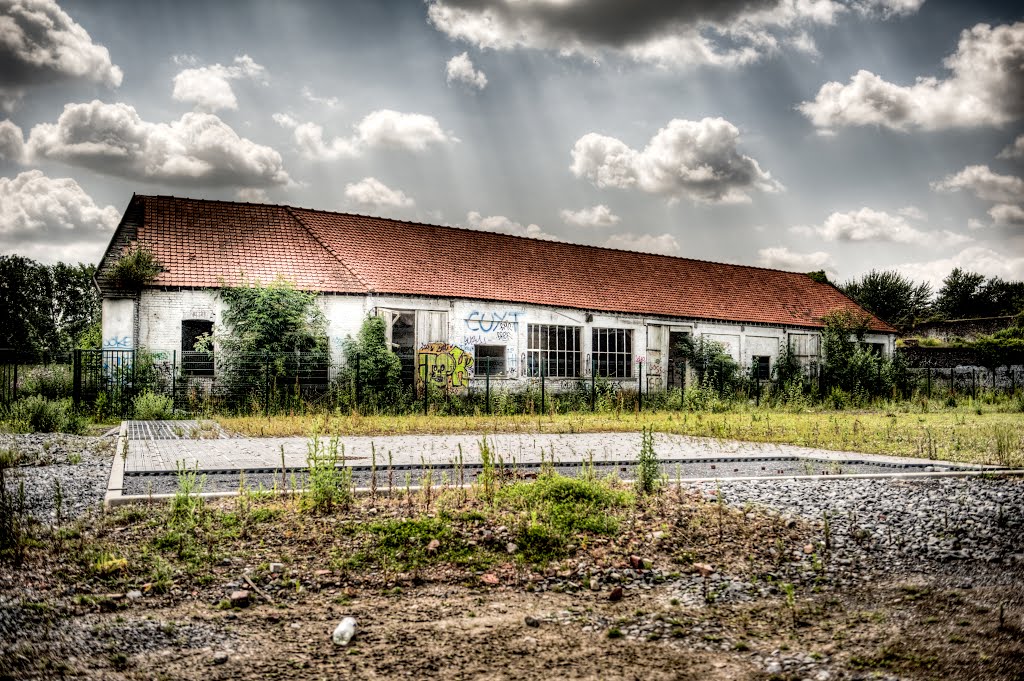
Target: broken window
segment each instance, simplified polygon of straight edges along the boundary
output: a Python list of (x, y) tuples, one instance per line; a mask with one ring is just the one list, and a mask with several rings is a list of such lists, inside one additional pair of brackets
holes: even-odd
[(196, 350), (201, 340), (211, 337), (213, 330), (213, 322), (206, 320), (183, 320), (181, 324), (182, 370), (183, 375), (204, 376), (212, 376), (214, 372), (214, 365), (213, 352), (206, 350)]
[(752, 356), (752, 372), (755, 380), (766, 380), (770, 379), (770, 356)]
[(544, 376), (558, 378), (576, 378), (580, 376), (580, 327), (570, 326), (528, 324), (527, 364), (527, 376), (540, 377), (542, 370)]
[(502, 345), (476, 345), (474, 348), (474, 358), (473, 371), (476, 376), (483, 376), (487, 375), (494, 376), (503, 375), (505, 372), (505, 364), (506, 346)]
[(631, 378), (633, 361), (632, 342), (632, 331), (628, 329), (618, 329), (596, 328), (592, 330), (592, 354), (595, 364), (596, 375), (600, 377), (619, 378)]

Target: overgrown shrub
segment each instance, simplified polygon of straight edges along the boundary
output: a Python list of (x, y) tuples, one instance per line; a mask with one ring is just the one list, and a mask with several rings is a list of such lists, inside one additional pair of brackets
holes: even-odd
[(19, 395), (27, 397), (37, 395), (50, 399), (55, 399), (69, 396), (72, 391), (72, 380), (71, 369), (68, 365), (58, 364), (49, 364), (29, 367), (25, 367), (19, 376), (18, 385)]
[(158, 276), (162, 268), (152, 251), (138, 246), (125, 252), (112, 266), (107, 275), (109, 283), (117, 288), (135, 291), (140, 289)]
[(401, 376), (401, 363), (397, 355), (389, 348), (386, 338), (386, 323), (382, 317), (371, 316), (364, 320), (356, 338), (348, 337), (342, 343), (345, 365), (339, 377), (340, 384), (353, 391), (357, 379), (360, 387), (360, 400), (370, 409), (393, 409), (399, 405), (402, 391)]
[(156, 394), (151, 391), (146, 390), (135, 397), (133, 401), (133, 408), (134, 418), (140, 420), (164, 420), (173, 418), (173, 401), (170, 397)]
[(703, 387), (711, 386), (719, 395), (732, 394), (744, 386), (748, 378), (741, 370), (739, 364), (727, 353), (724, 344), (702, 337), (695, 339), (687, 334), (679, 341), (676, 350), (697, 375), (699, 384)]
[(61, 432), (77, 434), (84, 432), (85, 424), (75, 413), (70, 399), (56, 400), (49, 400), (39, 394), (20, 399), (12, 404), (5, 416), (12, 430), (20, 432)]

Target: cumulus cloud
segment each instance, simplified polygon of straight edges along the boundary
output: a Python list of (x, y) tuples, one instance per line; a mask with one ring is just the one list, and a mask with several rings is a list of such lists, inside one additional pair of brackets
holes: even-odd
[(9, 120), (0, 121), (0, 160), (4, 161), (21, 162), (24, 154), (24, 143), (22, 129)]
[(996, 226), (1015, 227), (1015, 228), (1024, 227), (1024, 209), (1021, 205), (1005, 204), (997, 204), (990, 209), (988, 213)]
[(1012, 144), (1008, 146), (999, 153), (997, 158), (1011, 160), (1020, 159), (1024, 159), (1024, 135), (1019, 135)]
[(239, 189), (236, 193), (236, 198), (241, 201), (256, 203), (269, 203), (270, 199), (269, 195), (265, 189), (248, 187)]
[(259, 82), (265, 82), (266, 69), (247, 55), (236, 56), (232, 65), (226, 66), (220, 64), (186, 69), (177, 74), (173, 80), (174, 86), (172, 96), (175, 100), (194, 104), (196, 109), (211, 112), (223, 109), (238, 109), (237, 100), (231, 85), (231, 81), (246, 79)]
[(679, 255), (681, 251), (680, 245), (674, 236), (667, 233), (659, 235), (641, 234), (635, 234), (631, 232), (611, 235), (604, 243), (605, 247), (632, 251), (672, 255)]
[(467, 214), (466, 226), (472, 229), (539, 239), (561, 241), (558, 237), (545, 232), (536, 224), (523, 225), (508, 218), (500, 215), (490, 216), (483, 216), (478, 212), (472, 211)]
[(344, 192), (345, 196), (352, 203), (367, 207), (376, 208), (386, 207), (395, 208), (401, 208), (415, 206), (415, 201), (400, 190), (390, 188), (374, 177), (367, 177), (358, 182), (346, 184)]
[[(838, 16), (849, 11), (849, 6), (832, 0), (722, 0), (718, 2), (663, 2), (659, 0), (561, 0), (557, 2), (524, 2), (516, 0), (428, 0), (428, 19), (433, 26), (451, 38), (483, 48), (502, 50), (521, 48), (548, 50), (564, 56), (578, 56), (598, 60), (609, 54), (670, 69), (706, 65), (731, 67), (751, 63), (777, 52), (782, 45), (796, 45), (798, 49), (807, 49), (809, 28), (832, 24)], [(854, 4), (862, 13), (884, 17), (911, 12), (922, 0), (869, 0)]]
[(663, 195), (671, 199), (688, 198), (696, 202), (723, 204), (750, 202), (749, 191), (777, 192), (784, 188), (753, 159), (738, 152), (739, 130), (723, 118), (705, 118), (699, 121), (673, 119), (652, 138), (643, 150), (637, 151), (615, 138), (590, 132), (577, 140), (571, 153), (573, 162), (570, 168), (575, 176), (586, 178), (599, 188), (635, 188), (648, 193)]
[(599, 204), (594, 206), (580, 209), (575, 211), (564, 209), (559, 212), (562, 219), (566, 224), (581, 227), (608, 227), (616, 225), (620, 222), (620, 217), (616, 215), (605, 204)]
[(111, 87), (118, 87), (124, 78), (121, 69), (112, 63), (107, 49), (94, 43), (86, 30), (61, 9), (55, 0), (0, 0), (0, 104), (9, 109), (20, 99), (27, 87), (36, 84), (71, 79), (89, 80)]
[(763, 266), (776, 269), (805, 272), (820, 270), (832, 271), (833, 265), (832, 258), (827, 252), (819, 251), (806, 253), (794, 252), (786, 247), (771, 247), (758, 250), (758, 262)]
[[(903, 215), (896, 215), (864, 207), (858, 210), (846, 212), (835, 212), (828, 216), (822, 225), (811, 227), (803, 226), (792, 228), (795, 233), (811, 236), (817, 236), (827, 241), (854, 242), (889, 242), (921, 245), (926, 246), (945, 246), (962, 244), (971, 241), (970, 237), (947, 231), (936, 233), (922, 230), (911, 225)], [(913, 207), (909, 207), (909, 217), (914, 217), (921, 212)]]
[(444, 131), (437, 120), (432, 116), (414, 113), (405, 113), (385, 109), (372, 112), (355, 125), (353, 134), (348, 137), (334, 137), (329, 142), (325, 140), (323, 127), (312, 122), (302, 123), (288, 114), (278, 113), (273, 115), (273, 120), (283, 127), (293, 129), (294, 138), (302, 154), (307, 158), (317, 160), (335, 160), (339, 158), (360, 156), (366, 149), (389, 148), (420, 152), (432, 145), (459, 142), (457, 138)]
[(971, 246), (950, 257), (929, 261), (905, 263), (898, 266), (899, 271), (913, 280), (929, 282), (935, 290), (941, 287), (943, 279), (953, 269), (958, 267), (965, 270), (980, 273), (988, 277), (996, 276), (1008, 280), (1024, 280), (1024, 256), (1002, 253), (980, 246)]
[(215, 115), (191, 112), (170, 123), (153, 123), (142, 120), (133, 107), (123, 103), (107, 104), (95, 100), (89, 103), (67, 104), (57, 122), (36, 125), (31, 131), (27, 144), (28, 155), (35, 159), (50, 159), (134, 180), (196, 186), (247, 186), (254, 187), (289, 184), (291, 180), (284, 169), (280, 154), (271, 148), (242, 137)]
[(967, 189), (981, 199), (995, 202), (1016, 203), (1024, 200), (1024, 179), (1015, 176), (1003, 175), (994, 172), (986, 165), (966, 166), (959, 172), (931, 184), (933, 190), (941, 192), (954, 192)]
[(979, 24), (962, 32), (956, 52), (945, 59), (944, 64), (951, 74), (946, 78), (918, 77), (913, 85), (894, 84), (867, 70), (861, 70), (846, 84), (832, 81), (823, 85), (813, 101), (804, 102), (797, 108), (820, 130), (828, 132), (840, 127), (873, 125), (904, 131), (912, 129), (937, 130), (960, 127), (999, 126), (1020, 119), (1024, 110), (1024, 21), (1009, 25), (992, 26)]
[(120, 218), (120, 212), (113, 206), (100, 207), (72, 178), (49, 178), (40, 170), (29, 170), (12, 178), (0, 177), (0, 243), (4, 252), (14, 251), (50, 262), (58, 260), (70, 253), (74, 253), (73, 260), (82, 259), (82, 253), (91, 252), (97, 259)]
[(325, 106), (329, 108), (335, 108), (339, 106), (341, 101), (336, 97), (322, 97), (315, 94), (309, 86), (304, 86), (301, 91), (302, 97), (308, 101)]
[(455, 83), (460, 83), (479, 90), (483, 90), (486, 86), (488, 82), (486, 75), (480, 70), (475, 69), (474, 65), (468, 55), (468, 52), (464, 52), (459, 55), (453, 57), (446, 63), (446, 80), (449, 86)]

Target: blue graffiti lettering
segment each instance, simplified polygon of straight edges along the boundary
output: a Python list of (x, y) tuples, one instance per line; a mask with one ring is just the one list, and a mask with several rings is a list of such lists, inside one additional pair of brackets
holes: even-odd
[(506, 312), (483, 312), (475, 311), (470, 312), (465, 321), (466, 328), (470, 331), (478, 331), (484, 333), (488, 333), (501, 330), (506, 331), (518, 331), (518, 318), (521, 313), (512, 311)]
[(126, 335), (121, 337), (115, 336), (105, 340), (103, 344), (104, 348), (131, 348), (131, 337)]

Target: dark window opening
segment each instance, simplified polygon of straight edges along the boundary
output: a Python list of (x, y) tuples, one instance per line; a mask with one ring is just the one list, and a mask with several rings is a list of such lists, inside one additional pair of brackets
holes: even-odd
[(197, 350), (197, 344), (203, 339), (212, 335), (214, 322), (205, 320), (183, 320), (181, 326), (182, 368), (182, 373), (186, 375), (203, 376), (212, 376), (214, 372), (214, 360), (212, 351)]
[(527, 364), (526, 371), (529, 377), (540, 377), (543, 370), (543, 376), (555, 378), (576, 378), (580, 376), (580, 327), (556, 325), (544, 325), (528, 324)]
[(592, 354), (595, 364), (596, 375), (600, 377), (619, 378), (631, 378), (633, 361), (632, 342), (632, 331), (627, 329), (616, 329), (594, 328), (592, 332)]
[(770, 380), (770, 356), (752, 356), (752, 367), (755, 380)]
[(483, 376), (488, 375), (492, 376), (503, 375), (505, 372), (505, 366), (506, 346), (502, 345), (476, 345), (474, 348), (474, 358), (473, 371), (476, 376)]
[(884, 347), (885, 347), (883, 343), (866, 343), (867, 348), (870, 352), (872, 354), (880, 357), (884, 355)]

